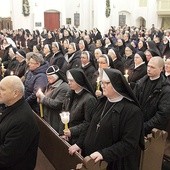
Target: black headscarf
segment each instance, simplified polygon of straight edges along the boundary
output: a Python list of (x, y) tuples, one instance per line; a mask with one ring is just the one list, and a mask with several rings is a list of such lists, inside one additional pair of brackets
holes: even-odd
[(82, 69), (78, 68), (74, 68), (69, 70), (68, 70), (74, 79), (76, 83), (80, 85), (83, 89), (89, 92), (94, 96), (95, 96), (95, 94), (93, 90), (92, 86), (88, 80)]
[(134, 102), (138, 107), (139, 105), (138, 101), (133, 92), (131, 88), (127, 82), (125, 78), (121, 72), (119, 70), (110, 68), (105, 68), (107, 69), (103, 69), (103, 70), (107, 75), (109, 78), (112, 85), (116, 91), (127, 99)]
[(147, 65), (147, 61), (145, 53), (143, 51), (139, 51), (135, 53), (137, 54), (142, 58), (143, 62), (145, 62)]
[(46, 70), (46, 74), (49, 75), (51, 75), (56, 74), (59, 78), (60, 79), (64, 81), (64, 82), (68, 82), (66, 77), (64, 73), (61, 71), (57, 65), (53, 65), (51, 66)]
[(161, 54), (154, 41), (147, 41), (148, 47), (148, 49), (155, 53), (156, 54), (158, 55), (156, 56), (161, 56)]

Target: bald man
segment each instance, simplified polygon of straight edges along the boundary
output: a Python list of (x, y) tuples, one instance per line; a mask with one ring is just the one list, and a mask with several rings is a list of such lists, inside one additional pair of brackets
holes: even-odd
[(164, 66), (164, 62), (162, 58), (160, 57), (155, 57), (151, 58), (147, 66), (147, 75), (138, 81), (134, 90), (135, 93), (140, 103), (143, 112), (144, 120), (144, 125), (145, 135), (149, 134), (153, 128), (156, 128), (162, 130), (166, 130), (168, 122), (170, 115), (170, 86), (166, 80), (165, 76), (162, 73), (163, 68)]
[(24, 93), (24, 86), (19, 77), (15, 76), (7, 76), (1, 80), (0, 85), (0, 103), (2, 106), (0, 112), (0, 170), (33, 170), (35, 166), (37, 153), (38, 144), (39, 136), (39, 131), (35, 121), (34, 116), (32, 110), (27, 102), (23, 99)]

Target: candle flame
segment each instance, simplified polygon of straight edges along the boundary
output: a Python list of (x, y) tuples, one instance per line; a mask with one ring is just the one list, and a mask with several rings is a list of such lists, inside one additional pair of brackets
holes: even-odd
[(10, 73), (11, 76), (15, 74), (14, 73), (12, 70)]
[(166, 61), (166, 55), (164, 55), (163, 58), (164, 61)]
[(125, 70), (125, 75), (128, 75), (128, 70)]

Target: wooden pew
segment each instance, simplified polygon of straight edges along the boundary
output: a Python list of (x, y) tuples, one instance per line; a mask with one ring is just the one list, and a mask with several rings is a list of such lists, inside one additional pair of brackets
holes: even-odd
[(99, 170), (99, 167), (103, 167), (106, 169), (107, 164), (102, 163), (100, 166), (100, 163), (95, 164), (93, 160), (88, 156), (89, 157), (84, 158), (78, 153), (74, 154), (73, 156), (69, 155), (68, 151), (68, 147), (70, 146), (67, 142), (61, 139), (56, 131), (45, 121), (36, 114), (35, 113), (35, 117), (40, 130), (40, 137), (38, 153), (37, 158), (37, 162), (35, 170), (66, 170), (81, 169), (86, 167), (90, 170)]
[[(40, 131), (39, 149), (42, 151), (41, 155), (44, 154), (45, 156), (56, 170), (69, 170), (74, 168), (77, 164), (82, 162), (83, 158), (82, 156), (78, 154), (79, 153), (72, 155), (74, 156), (69, 155), (68, 150), (69, 144), (60, 138), (57, 132), (45, 121), (36, 114), (35, 113), (36, 120), (38, 124)], [(38, 164), (44, 163), (40, 160), (37, 160), (40, 162)], [(40, 158), (39, 156), (38, 159)], [(40, 154), (39, 152), (38, 154)]]
[(145, 150), (141, 153), (140, 170), (161, 170), (162, 164), (162, 160), (163, 158), (165, 145), (168, 134), (166, 131), (155, 129), (153, 129), (152, 132), (152, 134), (149, 134), (145, 140)]
[[(38, 154), (37, 159), (37, 165), (35, 169), (36, 170), (91, 170), (106, 170), (107, 164), (105, 161), (99, 162), (95, 164), (93, 160), (88, 156), (84, 158), (78, 153), (77, 153), (72, 156), (70, 156), (68, 152), (68, 148), (70, 145), (65, 141), (61, 139), (56, 131), (45, 121), (37, 115), (35, 114), (36, 119), (40, 130), (40, 137)], [(164, 150), (166, 140), (167, 136), (167, 132), (155, 129), (153, 129), (152, 134), (148, 135), (146, 139), (145, 140), (145, 150), (141, 153), (140, 170), (161, 170), (162, 161)]]

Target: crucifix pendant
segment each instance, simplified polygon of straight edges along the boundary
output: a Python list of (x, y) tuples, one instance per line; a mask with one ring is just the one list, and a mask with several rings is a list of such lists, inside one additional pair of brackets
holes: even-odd
[(100, 123), (98, 123), (96, 129), (96, 133), (100, 127)]

